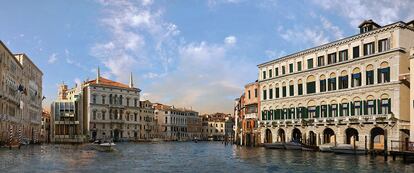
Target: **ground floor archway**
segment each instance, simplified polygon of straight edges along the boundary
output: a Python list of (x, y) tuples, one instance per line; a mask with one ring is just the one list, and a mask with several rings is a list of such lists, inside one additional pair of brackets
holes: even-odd
[(346, 144), (350, 144), (354, 145), (355, 140), (356, 141), (359, 141), (359, 135), (358, 131), (354, 128), (348, 128), (345, 130), (346, 138), (345, 142)]
[(336, 139), (334, 138), (336, 138), (335, 133), (331, 128), (326, 128), (325, 130), (324, 128), (323, 135), (323, 143), (334, 143)]
[(270, 129), (266, 129), (265, 134), (265, 139), (264, 143), (272, 143), (272, 133)]
[(371, 143), (370, 148), (373, 149), (380, 149), (378, 150), (384, 149), (384, 136), (385, 132), (384, 129), (380, 128), (381, 127), (376, 127), (372, 129), (370, 133), (371, 136), (370, 145)]
[(286, 137), (284, 129), (280, 129), (279, 128), (278, 133), (277, 137), (278, 135), (277, 141), (280, 142), (286, 142)]
[(292, 131), (292, 141), (301, 142), (302, 140), (302, 134), (300, 130), (296, 128), (295, 127)]
[(317, 144), (317, 137), (316, 133), (315, 133), (312, 131), (309, 132), (309, 137), (306, 142), (308, 145), (316, 146)]

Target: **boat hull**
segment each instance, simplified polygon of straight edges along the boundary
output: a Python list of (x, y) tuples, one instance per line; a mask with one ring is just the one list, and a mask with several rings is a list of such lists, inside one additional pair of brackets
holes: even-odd
[(302, 145), (301, 144), (293, 143), (285, 143), (284, 146), (287, 150), (302, 150)]
[(332, 148), (332, 151), (337, 154), (350, 154), (361, 155), (366, 154), (366, 150), (360, 149), (344, 149), (336, 148)]
[(267, 149), (285, 149), (285, 147), (283, 143), (266, 143), (262, 145)]
[(315, 146), (307, 146), (303, 145), (301, 149), (304, 151), (319, 151), (319, 147)]

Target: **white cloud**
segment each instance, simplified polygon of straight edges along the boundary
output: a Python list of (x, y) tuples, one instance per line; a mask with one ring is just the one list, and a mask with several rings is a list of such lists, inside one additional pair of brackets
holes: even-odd
[(328, 36), (325, 35), (324, 31), (320, 28), (309, 28), (297, 27), (293, 29), (284, 29), (283, 27), (279, 27), (278, 30), (280, 37), (289, 42), (302, 45), (310, 44), (313, 46), (320, 45), (328, 42), (329, 41)]
[(344, 17), (349, 19), (350, 23), (352, 27), (356, 27), (363, 21), (368, 19), (372, 19), (377, 22), (381, 25), (389, 24), (397, 21), (402, 20), (408, 21), (414, 19), (414, 13), (411, 11), (414, 7), (414, 3), (410, 0), (395, 0), (391, 1), (383, 0), (372, 1), (360, 0), (313, 0), (314, 3), (322, 7), (323, 9), (331, 11)]
[(224, 39), (225, 44), (229, 45), (233, 45), (236, 44), (237, 40), (238, 39), (234, 36), (229, 36)]
[(57, 59), (57, 55), (58, 54), (54, 53), (53, 54), (49, 56), (48, 61), (49, 64), (53, 64), (57, 61), (58, 57)]

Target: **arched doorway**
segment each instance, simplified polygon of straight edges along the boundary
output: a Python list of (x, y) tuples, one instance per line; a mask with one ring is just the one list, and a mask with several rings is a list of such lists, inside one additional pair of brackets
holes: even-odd
[(280, 142), (285, 142), (286, 141), (285, 137), (286, 139), (285, 135), (285, 131), (283, 129), (279, 129), (278, 132), (278, 137), (277, 141)]
[(324, 143), (334, 143), (335, 141), (335, 135), (334, 131), (330, 128), (326, 128), (323, 132), (323, 139)]
[(310, 131), (309, 134), (309, 138), (307, 142), (308, 145), (316, 146), (317, 137), (316, 133), (315, 133), (312, 131)]
[(346, 144), (350, 144), (354, 145), (354, 144), (355, 141), (359, 141), (359, 134), (357, 130), (353, 128), (348, 128), (345, 130), (346, 136), (346, 141), (345, 139)]
[(379, 127), (376, 127), (371, 130), (371, 143), (370, 148), (373, 149), (384, 149), (384, 129), (383, 129)]
[(292, 141), (301, 142), (302, 138), (302, 134), (300, 130), (296, 128), (295, 127), (292, 131)]
[(120, 131), (117, 129), (115, 129), (114, 132), (114, 139), (112, 140), (117, 141), (118, 141), (120, 136)]
[(268, 143), (272, 143), (272, 133), (270, 129), (266, 129), (265, 134), (265, 141), (263, 142)]

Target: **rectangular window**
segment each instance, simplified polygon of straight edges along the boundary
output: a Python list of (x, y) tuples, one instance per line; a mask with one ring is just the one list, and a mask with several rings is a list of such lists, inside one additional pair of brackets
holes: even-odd
[(249, 89), (248, 92), (248, 99), (251, 99), (251, 93)]
[(334, 53), (328, 54), (328, 64), (331, 64), (336, 63), (337, 59), (336, 61), (336, 52)]
[(92, 95), (93, 99), (93, 104), (96, 104), (96, 95)]
[(367, 101), (368, 115), (374, 115), (375, 113), (375, 100), (369, 100)]
[(273, 88), (269, 89), (269, 99), (273, 99), (273, 89), (271, 89)]
[(272, 78), (272, 69), (270, 69), (269, 72), (269, 78)]
[(293, 63), (289, 64), (289, 73), (293, 73), (294, 69), (293, 68), (293, 64), (291, 64)]
[(347, 89), (348, 87), (348, 76), (340, 76), (339, 79), (339, 89)]
[(342, 110), (341, 115), (344, 116), (349, 116), (349, 114), (348, 103), (342, 103), (341, 107), (342, 105)]
[(338, 109), (336, 104), (335, 104), (333, 105), (332, 106), (332, 117), (337, 117), (338, 113)]
[(298, 84), (298, 95), (303, 95), (303, 84)]
[(316, 118), (316, 107), (314, 106), (310, 106), (312, 107), (308, 107), (308, 114), (309, 118)]
[(336, 78), (329, 78), (328, 81), (328, 91), (331, 91), (336, 90)]
[(301, 71), (302, 69), (302, 62), (297, 62), (297, 71)]
[(324, 62), (324, 56), (319, 56), (318, 59), (318, 67), (324, 66), (325, 65)]
[(275, 75), (276, 77), (280, 74), (277, 72), (279, 72), (278, 68), (275, 68)]
[(378, 43), (378, 52), (381, 52), (386, 51), (390, 49), (389, 39), (381, 39), (383, 40), (379, 40)]
[(307, 62), (308, 66), (308, 69), (312, 69), (313, 67), (313, 59), (308, 59)]
[(282, 75), (286, 74), (286, 71), (285, 66), (282, 66)]
[(322, 80), (320, 80), (320, 92), (325, 92), (326, 90), (326, 80), (324, 79)]
[(371, 71), (367, 71), (366, 74), (366, 85), (370, 85), (374, 84), (374, 72), (372, 69)]
[(282, 97), (286, 97), (286, 93), (287, 95), (286, 91), (287, 92), (286, 90), (286, 86), (283, 86), (282, 89)]
[(257, 94), (258, 96), (257, 91), (257, 87), (254, 91), (255, 98), (257, 98)]
[(390, 82), (390, 68), (388, 67), (386, 68), (384, 68), (378, 69), (378, 83), (386, 83)]
[(375, 51), (374, 42), (372, 42), (370, 43), (364, 44), (364, 56), (370, 55), (375, 53)]
[(266, 100), (267, 98), (267, 94), (266, 96), (267, 92), (266, 90), (263, 90), (263, 100)]
[(327, 105), (321, 105), (321, 112), (320, 117), (327, 117), (328, 116), (327, 111)]
[(356, 116), (361, 115), (362, 110), (360, 109), (362, 109), (361, 106), (361, 102), (360, 101), (356, 101), (355, 103), (354, 101), (354, 115), (358, 115)]
[(361, 73), (354, 73), (356, 74), (352, 74), (352, 78), (351, 87), (356, 87), (361, 86)]
[(316, 91), (316, 83), (314, 82), (308, 82), (307, 85), (307, 94), (315, 93)]
[(278, 98), (279, 98), (279, 88), (275, 88), (275, 97)]
[(266, 71), (263, 71), (263, 77), (262, 75), (264, 81), (266, 78)]
[(359, 56), (360, 47), (358, 46), (354, 47), (353, 48), (353, 57), (354, 59), (359, 57), (360, 55)]
[(102, 97), (102, 104), (105, 104), (105, 98), (107, 97), (103, 96)]
[(382, 115), (383, 114), (389, 114), (390, 112), (390, 99), (381, 99), (380, 107)]
[(343, 50), (339, 52), (339, 62), (345, 61), (348, 60), (348, 50)]
[(290, 85), (289, 88), (289, 96), (294, 96), (294, 85)]

